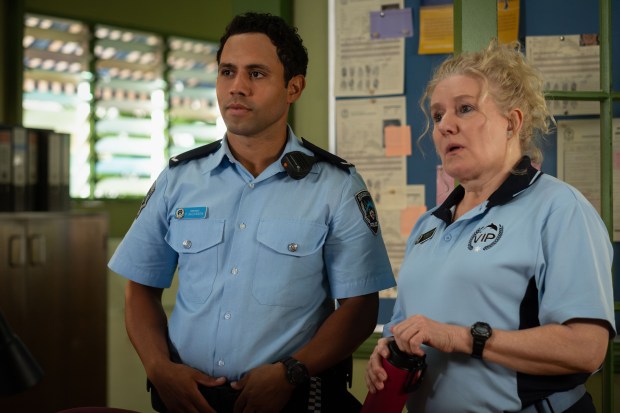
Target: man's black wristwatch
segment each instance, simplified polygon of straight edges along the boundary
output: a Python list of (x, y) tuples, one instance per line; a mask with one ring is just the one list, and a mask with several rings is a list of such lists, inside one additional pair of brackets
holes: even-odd
[(311, 379), (307, 367), (303, 363), (296, 359), (292, 357), (286, 357), (278, 361), (283, 363), (286, 369), (286, 377), (289, 383), (296, 386), (307, 382)]
[(470, 331), (473, 338), (473, 350), (471, 356), (475, 358), (482, 359), (482, 355), (486, 341), (491, 337), (492, 333), (492, 329), (489, 324), (482, 322), (475, 322), (471, 327)]

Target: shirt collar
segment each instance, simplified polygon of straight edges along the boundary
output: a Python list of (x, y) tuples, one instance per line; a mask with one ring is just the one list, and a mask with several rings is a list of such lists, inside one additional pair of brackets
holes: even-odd
[[(202, 169), (204, 173), (208, 173), (221, 165), (226, 167), (238, 162), (233, 155), (229, 146), (226, 134), (222, 140), (222, 144), (218, 150), (214, 152), (212, 156), (208, 157), (205, 161)], [(287, 125), (287, 140), (283, 151), (275, 167), (277, 172), (285, 172), (284, 168), (281, 164), (281, 159), (287, 152), (300, 151), (308, 155), (313, 155), (311, 151), (304, 147), (299, 139), (295, 135), (290, 126)], [(275, 166), (273, 165), (268, 168), (269, 170)], [(316, 173), (313, 167), (312, 173)]]
[[(543, 173), (532, 166), (530, 158), (524, 155), (514, 169), (518, 173), (512, 172), (494, 193), (488, 198), (486, 207), (489, 208), (507, 203), (534, 183)], [(465, 191), (461, 185), (458, 185), (450, 194), (447, 198), (432, 214), (449, 224), (452, 222), (452, 208), (458, 204), (463, 199)]]

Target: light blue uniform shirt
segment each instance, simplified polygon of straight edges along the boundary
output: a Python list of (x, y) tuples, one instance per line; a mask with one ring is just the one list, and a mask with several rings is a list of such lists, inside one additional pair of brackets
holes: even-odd
[[(493, 329), (516, 330), (552, 323), (560, 324), (575, 318), (587, 318), (608, 321), (611, 336), (615, 334), (611, 278), (612, 248), (606, 228), (592, 205), (575, 189), (551, 176), (543, 175), (530, 166), (526, 157), (521, 166), (529, 169), (526, 175), (511, 175), (490, 198), (452, 223), (452, 210), (464, 194), (459, 186), (442, 205), (428, 212), (418, 220), (408, 241), (407, 252), (398, 277), (399, 291), (392, 320), (385, 328), (384, 335), (390, 335), (389, 327), (417, 313), (440, 322), (470, 327), (476, 321), (488, 322)], [(496, 364), (459, 353), (443, 353), (425, 346), (428, 366), (422, 386), (409, 397), (408, 406), (410, 412), (515, 412), (521, 410), (523, 405), (539, 399), (542, 392), (568, 390), (587, 379), (587, 374), (557, 376), (536, 376), (521, 374)]]
[[(166, 288), (170, 286), (178, 264), (179, 289), (169, 323), (169, 336), (183, 362), (215, 377), (223, 376), (234, 381), (250, 369), (292, 354), (309, 341), (334, 308), (334, 299), (364, 295), (395, 286), (394, 279), (380, 230), (375, 234), (364, 219), (363, 206), (355, 197), (367, 189), (354, 168), (344, 171), (327, 162), (315, 163), (306, 178), (298, 180), (290, 178), (279, 161), (275, 162), (255, 178), (233, 157), (224, 138), (221, 148), (210, 155), (181, 163), (162, 172), (143, 204), (141, 211), (108, 264), (111, 269), (129, 279), (148, 286)], [(289, 137), (284, 152), (299, 151), (312, 155), (289, 130)]]

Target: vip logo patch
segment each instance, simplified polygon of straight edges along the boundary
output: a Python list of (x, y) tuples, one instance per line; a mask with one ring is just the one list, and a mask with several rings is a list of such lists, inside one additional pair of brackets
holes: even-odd
[(370, 194), (367, 190), (364, 190), (359, 192), (355, 195), (355, 199), (362, 214), (364, 220), (375, 236), (378, 232), (379, 227), (377, 210), (376, 209), (374, 203)]
[(475, 252), (486, 251), (496, 245), (501, 238), (503, 233), (503, 227), (504, 226), (492, 223), (491, 224), (478, 228), (470, 238), (468, 244), (468, 249)]

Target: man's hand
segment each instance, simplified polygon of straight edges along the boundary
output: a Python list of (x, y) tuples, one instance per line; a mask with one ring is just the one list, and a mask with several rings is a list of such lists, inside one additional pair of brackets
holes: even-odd
[(216, 413), (214, 409), (210, 407), (198, 388), (198, 383), (208, 387), (213, 387), (223, 385), (226, 381), (224, 377), (216, 378), (211, 377), (201, 372), (186, 365), (170, 362), (156, 369), (149, 378), (157, 390), (169, 413)]
[(234, 413), (246, 413), (255, 412), (259, 413), (278, 412), (282, 410), (289, 400), (294, 390), (294, 386), (287, 382), (285, 368), (282, 363), (263, 365), (251, 370), (246, 374), (237, 382), (231, 383), (232, 388), (241, 391), (234, 408)]

